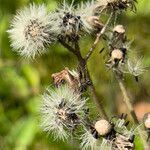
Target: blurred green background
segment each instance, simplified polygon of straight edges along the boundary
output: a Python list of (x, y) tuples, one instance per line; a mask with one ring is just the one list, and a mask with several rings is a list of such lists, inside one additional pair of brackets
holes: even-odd
[[(38, 109), (41, 97), (40, 96), (48, 85), (52, 84), (51, 74), (59, 71), (66, 67), (73, 69), (76, 67), (77, 62), (74, 56), (71, 54), (59, 44), (52, 45), (49, 49), (48, 53), (42, 56), (37, 58), (33, 61), (26, 61), (11, 50), (10, 43), (6, 31), (9, 27), (10, 22), (17, 9), (34, 2), (37, 3), (46, 3), (48, 10), (54, 10), (60, 1), (58, 0), (0, 0), (0, 149), (6, 149), (24, 150), (28, 149), (37, 150), (41, 149), (44, 150), (65, 150), (78, 149), (76, 146), (72, 147), (71, 145), (58, 141), (54, 142), (52, 137), (42, 132), (39, 126), (39, 118)], [(102, 41), (88, 63), (90, 72), (100, 98), (105, 106), (108, 114), (112, 115), (123, 112), (126, 112), (125, 104), (122, 103), (122, 97), (116, 81), (111, 72), (106, 70), (104, 66), (105, 54), (100, 55), (99, 52), (102, 47), (103, 42)], [(129, 38), (134, 41), (130, 50), (136, 51), (139, 56), (144, 56), (144, 63), (146, 66), (150, 66), (150, 58), (149, 60), (150, 50), (150, 0), (139, 0), (137, 7), (137, 13), (128, 12), (127, 14), (122, 15), (117, 19), (120, 23), (124, 24), (127, 29)], [(150, 92), (149, 88), (150, 88), (149, 72), (146, 72), (140, 79), (139, 83), (136, 83), (133, 77), (128, 74), (125, 78), (126, 86), (128, 86), (129, 93), (132, 98), (134, 106), (139, 119), (145, 111), (150, 111), (150, 102), (149, 98)], [(91, 45), (94, 39), (92, 36), (86, 36), (81, 39), (80, 43), (83, 55), (85, 54)], [(143, 148), (137, 146), (139, 150)], [(84, 0), (75, 1), (76, 3)]]

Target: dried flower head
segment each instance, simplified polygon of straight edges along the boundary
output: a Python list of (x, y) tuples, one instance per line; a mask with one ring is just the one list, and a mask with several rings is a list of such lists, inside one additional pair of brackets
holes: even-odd
[(71, 5), (69, 5), (67, 4), (65, 0), (64, 0), (63, 4), (55, 11), (55, 15), (54, 15), (56, 22), (56, 23), (60, 30), (60, 37), (62, 37), (64, 41), (64, 38), (70, 41), (70, 40), (74, 40), (78, 39), (78, 35), (80, 30), (82, 26), (82, 23), (79, 15), (78, 17), (75, 13), (75, 9), (73, 5), (74, 1), (73, 0)]
[(123, 52), (119, 49), (114, 49), (111, 54), (111, 58), (115, 61), (116, 60), (121, 60), (123, 57)]
[(98, 121), (95, 123), (95, 127), (96, 131), (100, 134), (98, 135), (104, 136), (106, 135), (111, 131), (112, 127), (112, 126), (109, 122), (109, 121), (103, 119)]
[(41, 110), (41, 115), (42, 121), (41, 125), (44, 131), (46, 131), (53, 134), (54, 138), (55, 139), (59, 139), (57, 138), (64, 140), (68, 138), (69, 134), (68, 132), (67, 134), (67, 130), (73, 130), (80, 122), (81, 116), (83, 112), (84, 114), (84, 106), (86, 102), (86, 99), (82, 98), (82, 100), (80, 95), (81, 94), (79, 94), (67, 86), (62, 86), (58, 88), (53, 90), (54, 89), (48, 89), (47, 94), (46, 92), (43, 96), (43, 100)]
[(78, 7), (76, 11), (76, 15), (80, 16), (82, 23), (83, 30), (88, 31), (86, 32), (91, 32), (91, 31), (99, 29), (101, 30), (103, 26), (102, 22), (101, 24), (98, 14), (99, 15), (97, 11), (95, 1), (91, 0), (93, 1), (89, 1), (85, 3), (81, 2), (81, 3)]
[(136, 0), (97, 0), (97, 3), (98, 7), (103, 7), (104, 5), (106, 9), (115, 11), (118, 10), (127, 10), (125, 9), (129, 8), (133, 11), (137, 10), (136, 9), (135, 4)]
[(114, 132), (110, 133), (112, 134), (109, 139), (111, 141), (112, 145), (112, 149), (117, 149), (126, 150), (127, 147), (130, 150), (134, 150), (134, 140), (135, 134), (134, 136), (135, 129), (131, 128), (130, 131), (127, 127), (129, 123), (129, 121), (126, 121), (127, 116), (126, 114), (122, 114), (120, 118), (113, 118), (111, 122), (113, 124), (113, 128)]
[(78, 91), (78, 90), (80, 86), (79, 80), (79, 76), (77, 72), (73, 70), (74, 71), (71, 71), (67, 68), (65, 68), (65, 69), (57, 73), (52, 74), (52, 77), (54, 81), (55, 86), (57, 87), (61, 86), (61, 85), (66, 83), (68, 85), (73, 89), (77, 91)]
[(48, 14), (44, 5), (39, 5), (37, 6), (34, 4), (27, 7), (18, 11), (18, 12), (12, 21), (10, 30), (8, 30), (12, 44), (11, 45), (14, 49), (15, 51), (19, 52), (20, 55), (27, 57), (34, 58), (35, 56), (36, 55), (44, 53), (45, 51), (46, 46), (50, 44), (54, 41), (55, 41), (55, 32), (56, 28), (53, 28), (53, 24), (54, 22), (52, 19), (52, 14)]
[(117, 150), (134, 150), (135, 148), (134, 147), (134, 143), (130, 141), (131, 140), (127, 137), (121, 134), (117, 133), (115, 139), (113, 141), (112, 145), (112, 149)]

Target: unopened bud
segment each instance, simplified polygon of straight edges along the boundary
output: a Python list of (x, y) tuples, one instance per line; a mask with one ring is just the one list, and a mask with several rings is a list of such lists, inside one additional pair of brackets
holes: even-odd
[(122, 25), (118, 25), (114, 27), (113, 32), (116, 32), (120, 34), (124, 34), (125, 32), (124, 26)]
[(112, 125), (106, 120), (100, 120), (95, 123), (95, 128), (98, 133), (102, 136), (104, 136), (108, 134), (111, 130), (112, 129)]
[(123, 52), (122, 51), (118, 49), (114, 49), (111, 54), (111, 58), (114, 60), (115, 59), (121, 60), (123, 57)]

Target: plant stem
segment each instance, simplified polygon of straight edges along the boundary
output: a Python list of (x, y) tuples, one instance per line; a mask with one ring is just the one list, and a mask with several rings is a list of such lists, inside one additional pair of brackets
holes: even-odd
[[(125, 103), (129, 111), (134, 122), (138, 127), (140, 124), (134, 110), (132, 105), (131, 102), (131, 101), (127, 93), (127, 91), (124, 84), (122, 79), (121, 79), (119, 75), (118, 76), (116, 72), (116, 76), (119, 86), (124, 98), (123, 100)], [(146, 131), (145, 133), (143, 128), (143, 131), (140, 126), (138, 129), (138, 131), (140, 136), (143, 142), (144, 148), (145, 150), (149, 150), (150, 148), (150, 146), (148, 142), (147, 143)]]
[(78, 66), (78, 70), (80, 74), (82, 74), (81, 80), (81, 84), (84, 83), (82, 84), (87, 84), (87, 80), (88, 81), (88, 85), (91, 92), (93, 96), (93, 101), (94, 101), (97, 108), (99, 112), (103, 118), (108, 119), (108, 117), (106, 113), (102, 104), (99, 99), (96, 91), (91, 78), (87, 67), (87, 60), (84, 59), (81, 54), (80, 49), (78, 42), (75, 42), (75, 48), (72, 47), (66, 43), (62, 40), (59, 40), (59, 41), (66, 49), (74, 54), (77, 58), (79, 63)]
[(97, 94), (96, 90), (94, 86), (91, 78), (89, 72), (87, 68), (87, 77), (91, 84), (89, 86), (90, 90), (93, 95), (93, 99), (98, 109), (99, 108), (100, 108), (99, 111), (103, 118), (107, 120), (109, 119), (107, 115), (101, 102), (100, 102), (98, 97)]
[(87, 60), (86, 62), (84, 58), (82, 58), (82, 60), (77, 59), (79, 60), (79, 64), (78, 68), (80, 73), (81, 71), (83, 76), (84, 82), (85, 83), (89, 82), (88, 83), (88, 86), (93, 96), (93, 101), (95, 102), (95, 106), (96, 105), (99, 112), (103, 118), (108, 119), (108, 117), (106, 113), (102, 104), (99, 99), (96, 91), (92, 80), (90, 76), (89, 71), (87, 67)]
[(100, 100), (99, 99), (98, 95), (94, 86), (92, 79), (91, 79), (87, 65), (87, 61), (84, 60), (86, 59), (83, 59), (79, 61), (78, 69), (80, 73), (81, 71), (82, 73), (83, 79), (84, 79), (83, 83), (87, 83), (90, 91), (91, 91), (91, 92), (93, 96), (93, 101), (94, 101), (97, 108), (99, 112), (103, 118), (108, 120), (109, 119)]
[(117, 76), (118, 83), (121, 91), (123, 95), (124, 99), (123, 99), (126, 105), (127, 105), (127, 109), (128, 108), (130, 113), (132, 117), (134, 122), (136, 123), (134, 124), (139, 124), (139, 122), (135, 113), (132, 105), (129, 97), (127, 93), (126, 89), (122, 80), (123, 79), (121, 79), (118, 77)]
[(64, 40), (59, 39), (59, 42), (67, 49), (74, 54), (77, 58), (79, 63), (78, 68), (79, 73), (82, 75), (81, 80), (81, 84), (84, 83), (82, 84), (87, 84), (88, 81), (88, 85), (91, 92), (93, 96), (93, 99), (98, 110), (102, 117), (108, 120), (108, 117), (101, 102), (100, 102), (95, 88), (89, 73), (87, 66), (87, 62), (89, 58), (90, 58), (96, 47), (101, 37), (105, 32), (107, 27), (108, 26), (113, 15), (113, 13), (111, 13), (106, 23), (100, 32), (98, 33), (93, 45), (92, 46), (86, 56), (83, 58), (81, 54), (80, 48), (77, 40), (74, 44), (75, 47), (74, 48), (63, 41)]
[(96, 38), (92, 46), (89, 51), (85, 57), (86, 62), (90, 57), (94, 51), (101, 37), (105, 32), (107, 28), (107, 26), (108, 26), (113, 15), (113, 13), (111, 13), (106, 23), (100, 32), (98, 33)]

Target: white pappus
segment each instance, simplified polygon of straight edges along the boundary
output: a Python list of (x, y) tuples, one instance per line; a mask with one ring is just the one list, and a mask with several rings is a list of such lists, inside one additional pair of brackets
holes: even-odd
[(36, 55), (44, 53), (46, 50), (44, 49), (48, 47), (47, 46), (56, 40), (55, 31), (57, 28), (53, 26), (54, 21), (52, 17), (53, 16), (52, 14), (48, 14), (46, 8), (44, 4), (40, 5), (30, 4), (29, 7), (26, 7), (18, 11), (13, 20), (12, 21), (10, 28), (8, 31), (11, 41), (11, 45), (14, 49), (16, 51), (22, 56), (29, 58), (34, 58)]
[(94, 15), (96, 14), (96, 6), (94, 1), (83, 3), (83, 2), (79, 5), (74, 5), (74, 1), (69, 5), (67, 4), (65, 0), (64, 0), (63, 4), (55, 11), (55, 17), (56, 19), (55, 26), (59, 26), (61, 35), (64, 39), (64, 37), (69, 39), (70, 40), (74, 40), (78, 39), (79, 36), (82, 35), (82, 32), (91, 32), (91, 30), (96, 30), (93, 28), (101, 28), (101, 24), (99, 22), (99, 17)]
[(41, 109), (41, 118), (42, 120), (41, 125), (44, 131), (48, 132), (53, 134), (54, 139), (60, 139), (64, 140), (68, 138), (70, 133), (66, 131), (71, 130), (69, 131), (73, 130), (80, 122), (80, 118), (81, 119), (84, 112), (84, 106), (86, 102), (86, 100), (85, 98), (81, 98), (81, 95), (66, 85), (55, 89), (50, 89), (50, 87), (44, 95), (43, 94), (43, 99)]
[(73, 6), (74, 1), (69, 5), (67, 4), (65, 0), (64, 0), (62, 4), (61, 4), (59, 8), (57, 8), (54, 14), (55, 20), (56, 20), (55, 25), (56, 26), (58, 26), (60, 31), (60, 36), (62, 36), (64, 38), (68, 38), (69, 40), (73, 40), (77, 38), (79, 30), (80, 30), (81, 26), (81, 21), (79, 16), (76, 16), (75, 11), (74, 4)]
[(133, 76), (138, 76), (142, 74), (146, 71), (146, 69), (143, 64), (143, 59), (141, 58), (137, 59), (139, 60), (134, 59), (132, 60), (128, 60), (127, 63), (128, 69), (130, 74), (135, 75)]
[(81, 149), (86, 150), (98, 150), (100, 148), (100, 144), (98, 139), (94, 138), (94, 137), (90, 131), (91, 130), (89, 130), (85, 128), (84, 129), (83, 128), (84, 132), (80, 137), (81, 143), (80, 145)]
[(97, 150), (102, 149), (107, 150), (111, 150), (112, 146), (112, 142), (107, 140), (104, 138), (95, 138), (92, 134), (90, 130), (86, 129), (86, 127), (84, 127), (84, 132), (80, 137), (81, 143), (80, 145), (81, 149), (86, 150)]
[(141, 75), (147, 71), (146, 68), (145, 66), (144, 68), (143, 62), (143, 58), (142, 57), (138, 59), (136, 58), (130, 58), (128, 59), (126, 64), (124, 68), (123, 68), (120, 70), (124, 73), (127, 73), (133, 75), (135, 77), (137, 77)]

